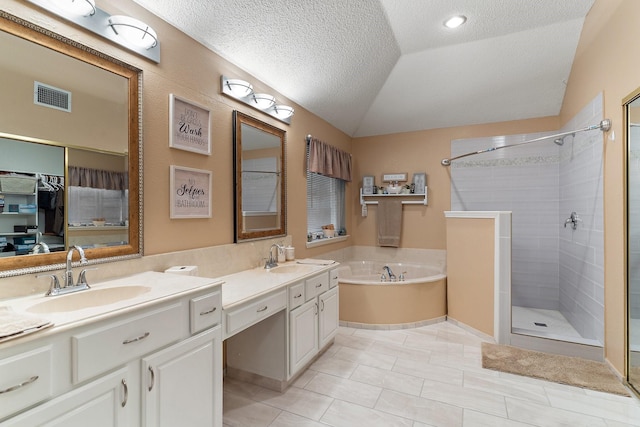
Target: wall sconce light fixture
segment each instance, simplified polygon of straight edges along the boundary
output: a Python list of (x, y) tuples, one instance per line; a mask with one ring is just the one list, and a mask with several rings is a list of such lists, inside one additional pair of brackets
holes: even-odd
[(274, 96), (267, 94), (253, 92), (253, 87), (250, 83), (243, 80), (228, 78), (222, 75), (221, 82), (222, 93), (234, 99), (238, 100), (283, 122), (289, 125), (295, 109), (287, 105), (277, 104)]
[(127, 16), (119, 15), (114, 15), (109, 18), (109, 24), (117, 36), (119, 36), (127, 42), (145, 49), (149, 49), (157, 45), (158, 41), (156, 32), (146, 24), (136, 19)]
[(90, 16), (94, 15), (96, 11), (95, 2), (94, 0), (50, 0), (60, 8), (72, 14), (79, 16)]
[(26, 0), (29, 2), (108, 40), (156, 63), (160, 63), (160, 44), (156, 32), (146, 24), (136, 19), (126, 16), (116, 15), (112, 16), (95, 6), (95, 0)]

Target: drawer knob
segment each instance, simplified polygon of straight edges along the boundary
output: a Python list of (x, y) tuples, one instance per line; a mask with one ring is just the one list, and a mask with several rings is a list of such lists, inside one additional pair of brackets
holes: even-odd
[(322, 283), (320, 283), (316, 285), (316, 288), (318, 288), (322, 287)]
[(124, 345), (140, 341), (146, 338), (150, 335), (150, 332), (146, 332), (146, 333), (142, 335), (132, 339), (128, 339), (122, 342)]
[(17, 390), (34, 382), (39, 379), (39, 376), (35, 375), (23, 382), (0, 391), (0, 394), (8, 393)]
[(300, 293), (296, 295), (295, 294), (294, 299), (295, 299), (299, 298), (303, 295)]
[(206, 315), (214, 312), (217, 310), (217, 307), (213, 307), (213, 308), (207, 311), (200, 312), (201, 317), (202, 315)]
[(258, 309), (257, 312), (263, 312), (267, 310), (268, 306), (266, 305), (263, 307)]

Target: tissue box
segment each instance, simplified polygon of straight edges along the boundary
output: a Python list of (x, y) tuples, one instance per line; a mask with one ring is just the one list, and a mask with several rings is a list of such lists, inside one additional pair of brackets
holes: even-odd
[(198, 271), (198, 267), (196, 266), (175, 266), (168, 269), (167, 269), (163, 272), (168, 273), (177, 274), (191, 276), (197, 276)]

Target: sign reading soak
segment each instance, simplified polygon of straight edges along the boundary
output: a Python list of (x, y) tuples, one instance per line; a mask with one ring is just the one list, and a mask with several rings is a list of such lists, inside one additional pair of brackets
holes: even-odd
[(170, 218), (207, 218), (211, 217), (211, 199), (212, 175), (210, 171), (171, 165), (170, 174), (170, 201), (171, 205)]

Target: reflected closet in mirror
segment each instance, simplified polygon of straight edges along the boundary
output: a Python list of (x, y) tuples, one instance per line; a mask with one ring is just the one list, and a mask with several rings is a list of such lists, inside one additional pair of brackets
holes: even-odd
[[(48, 252), (41, 247), (35, 252), (24, 246), (13, 254), (8, 249), (0, 259), (0, 277), (30, 273), (59, 268), (65, 260), (64, 250), (74, 244), (82, 244), (91, 263), (142, 256), (140, 187), (141, 177), (140, 70), (69, 39), (0, 10), (0, 88), (6, 101), (0, 109), (0, 137), (7, 148), (2, 157), (12, 159), (11, 164), (0, 167), (0, 171), (34, 177), (35, 185), (32, 198), (6, 195), (0, 231), (15, 248), (15, 244), (32, 243), (34, 237), (48, 246)], [(40, 150), (53, 150), (52, 154), (36, 156), (51, 161), (46, 165), (37, 164), (34, 157), (15, 149), (19, 143)], [(18, 209), (18, 216), (8, 215), (9, 203), (12, 210)], [(82, 184), (74, 184), (78, 176), (83, 176)], [(83, 195), (69, 187), (79, 187)], [(7, 235), (22, 232), (26, 235)], [(14, 219), (18, 228), (14, 231)]]

